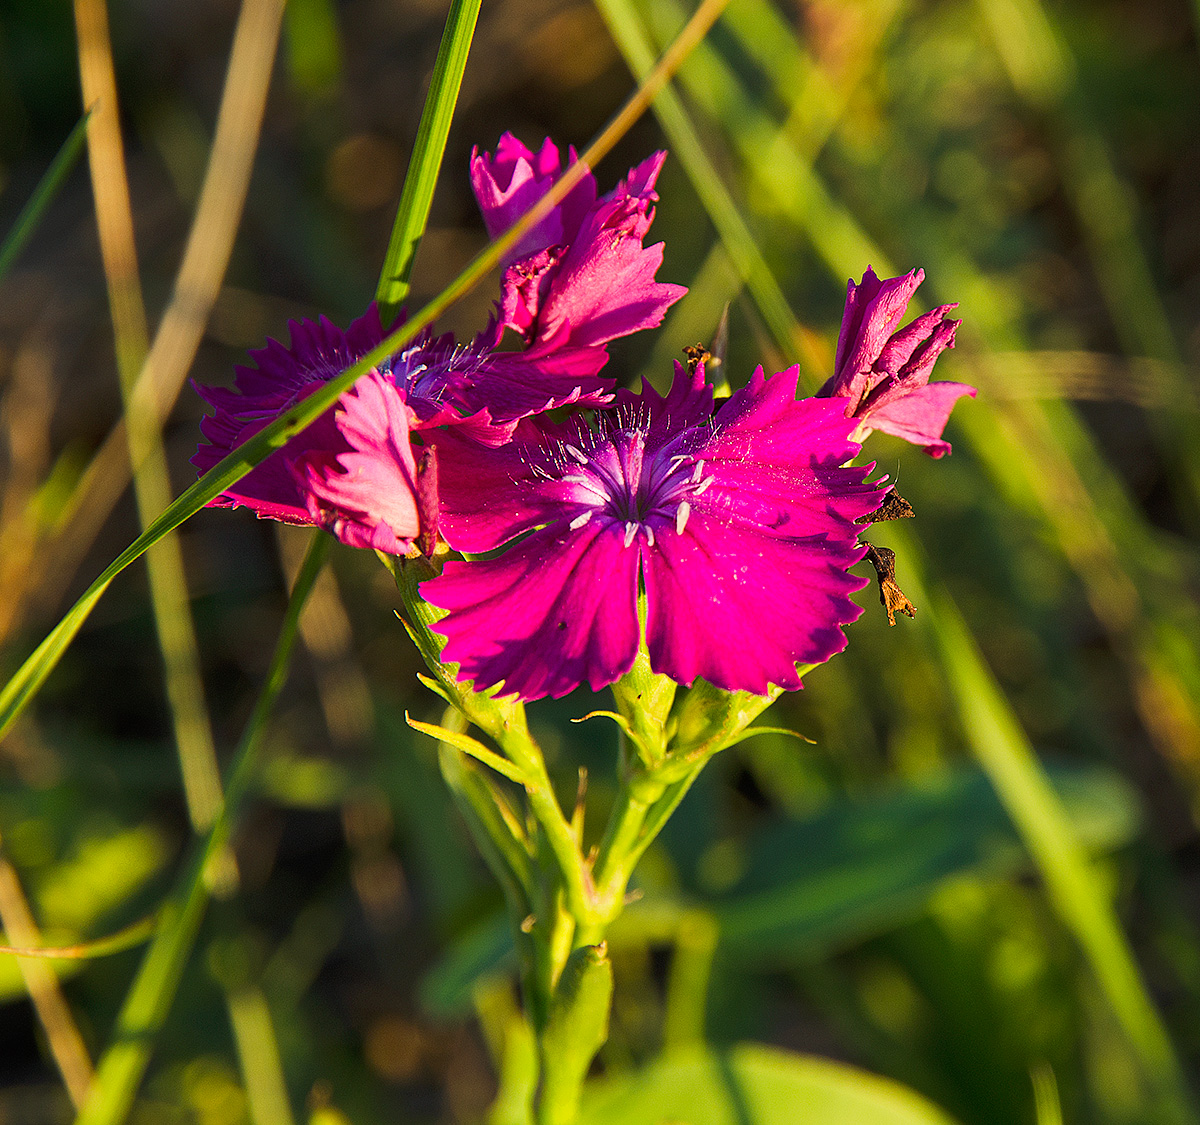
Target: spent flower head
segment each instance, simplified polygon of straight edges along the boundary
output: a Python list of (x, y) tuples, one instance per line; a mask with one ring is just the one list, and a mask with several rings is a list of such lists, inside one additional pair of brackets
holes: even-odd
[(909, 303), (925, 275), (919, 268), (902, 277), (880, 280), (869, 266), (859, 284), (849, 280), (833, 375), (817, 394), (846, 400), (846, 416), (858, 419), (856, 435), (860, 440), (876, 429), (922, 446), (931, 456), (939, 457), (951, 451), (950, 444), (941, 438), (954, 404), (963, 395), (975, 396), (975, 388), (957, 382), (929, 382), (936, 358), (953, 344), (959, 321), (947, 318), (956, 305), (944, 305), (916, 318), (904, 328), (897, 330)]

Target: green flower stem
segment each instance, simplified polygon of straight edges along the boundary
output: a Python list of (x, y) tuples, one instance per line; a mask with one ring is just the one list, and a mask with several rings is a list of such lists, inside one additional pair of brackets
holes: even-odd
[(581, 933), (578, 944), (595, 944), (603, 935), (604, 929), (620, 914), (633, 867), (631, 857), (644, 851), (641, 841), (647, 814), (663, 796), (667, 785), (650, 773), (638, 773), (623, 779), (618, 791), (616, 802), (597, 852), (593, 875), (602, 912), (596, 927)]
[(436, 573), (436, 564), (421, 558), (389, 561), (410, 619), (409, 630), (432, 674), (437, 689), (463, 716), (490, 736), (522, 775), (529, 808), (541, 829), (545, 846), (556, 863), (570, 916), (590, 922), (595, 911), (594, 894), (590, 875), (574, 834), (554, 792), (541, 749), (529, 733), (523, 706), (518, 702), (498, 700), (458, 681), (458, 665), (441, 662), (442, 640), (432, 632), (443, 612), (423, 601), (418, 584)]
[(418, 247), (425, 230), (442, 161), (482, 0), (452, 0), (402, 193), (376, 294), (381, 321), (385, 326), (392, 321), (409, 291), (411, 274)]
[(571, 1125), (576, 1120), (583, 1084), (591, 1061), (607, 1038), (613, 986), (612, 966), (603, 943), (576, 949), (570, 956), (563, 971), (540, 1042), (542, 1080), (536, 1106), (536, 1125)]

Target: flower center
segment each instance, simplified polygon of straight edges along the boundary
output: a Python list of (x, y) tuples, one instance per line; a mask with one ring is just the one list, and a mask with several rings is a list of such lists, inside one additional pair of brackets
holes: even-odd
[(705, 476), (705, 462), (685, 450), (684, 434), (660, 448), (647, 451), (645, 429), (628, 427), (606, 433), (596, 433), (586, 452), (572, 443), (561, 443), (565, 471), (561, 477), (564, 484), (574, 485), (570, 498), (582, 509), (569, 526), (578, 530), (597, 516), (624, 526), (627, 548), (641, 532), (653, 548), (656, 534), (668, 528), (682, 535), (691, 512), (691, 499), (705, 492), (714, 478)]

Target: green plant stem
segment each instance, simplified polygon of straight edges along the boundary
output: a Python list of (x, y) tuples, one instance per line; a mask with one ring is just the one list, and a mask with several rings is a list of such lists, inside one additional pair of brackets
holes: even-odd
[(391, 323), (409, 291), (411, 274), (418, 247), (425, 230), (451, 124), (482, 0), (452, 0), (403, 189), (376, 294), (381, 322), (386, 325)]
[[(639, 845), (648, 812), (661, 798), (667, 786), (652, 775), (637, 774), (623, 779), (618, 791), (615, 804), (598, 848), (593, 875), (603, 914), (597, 925), (605, 927), (620, 913), (632, 871), (631, 858), (644, 850)], [(604, 931), (599, 929), (581, 934), (581, 942), (594, 945)]]
[(194, 842), (192, 857), (177, 888), (162, 908), (158, 929), (117, 1018), (113, 1041), (99, 1061), (89, 1099), (76, 1119), (76, 1125), (119, 1125), (126, 1117), (150, 1058), (155, 1038), (165, 1020), (194, 943), (236, 818), (259, 764), (267, 723), (287, 676), (288, 663), (298, 628), (299, 614), (325, 560), (332, 539), (318, 531), (297, 577), (266, 680), (230, 767), (223, 803), (207, 836)]

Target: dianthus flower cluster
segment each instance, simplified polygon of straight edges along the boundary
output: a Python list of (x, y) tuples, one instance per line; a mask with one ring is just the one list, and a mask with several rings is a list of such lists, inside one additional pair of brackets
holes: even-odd
[[(664, 154), (657, 152), (601, 196), (591, 171), (509, 252), (493, 317), (469, 342), (427, 331), (362, 377), (337, 405), (212, 502), (252, 508), (259, 516), (324, 528), (349, 545), (403, 556), (441, 540), (461, 554), (421, 587), (425, 600), (447, 612), (435, 627), (447, 638), (443, 659), (460, 664), (462, 679), (524, 699), (563, 695), (585, 682), (597, 690), (628, 673), (643, 642), (653, 670), (688, 685), (701, 676), (719, 688), (759, 693), (801, 685), (796, 665), (823, 662), (846, 645), (842, 628), (862, 611), (849, 597), (867, 581), (849, 570), (869, 549), (859, 538), (887, 491), (853, 460), (873, 428), (906, 438), (938, 457), (950, 449), (941, 436), (953, 403), (972, 387), (928, 381), (935, 359), (955, 339), (947, 305), (898, 327), (922, 274), (880, 281), (869, 268), (860, 284), (850, 283), (833, 376), (817, 396), (797, 401), (797, 367), (767, 378), (760, 368), (729, 400), (716, 404), (702, 364), (677, 367), (669, 393), (620, 391), (605, 370), (608, 342), (658, 324), (685, 289), (657, 281), (663, 244), (646, 246)], [(374, 306), (344, 331), (325, 320), (292, 322), (289, 348), (272, 341), (236, 372), (236, 389), (198, 388), (215, 412), (201, 423), (206, 443), (192, 460), (201, 472), (380, 343), (386, 333)], [(501, 235), (566, 172), (558, 148), (548, 139), (536, 153), (506, 134), (494, 154), (472, 153), (470, 179), (490, 236)]]

